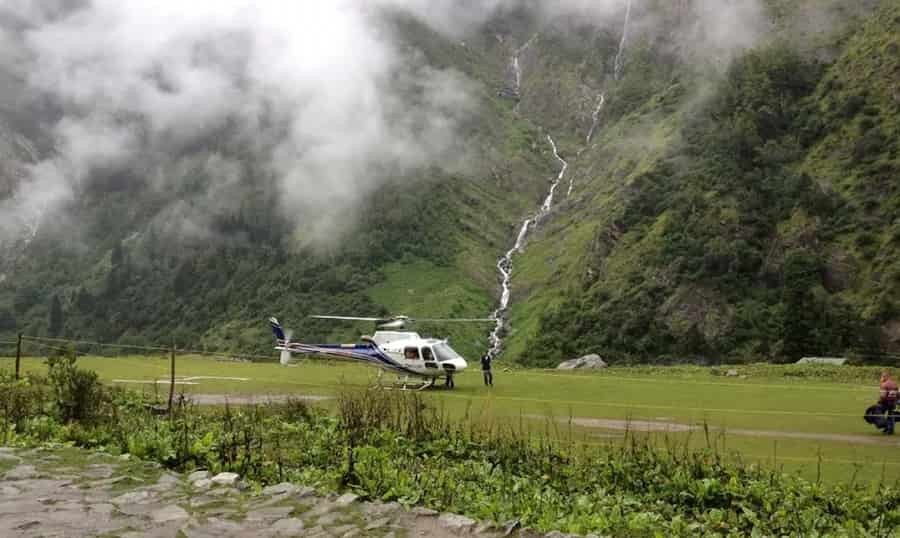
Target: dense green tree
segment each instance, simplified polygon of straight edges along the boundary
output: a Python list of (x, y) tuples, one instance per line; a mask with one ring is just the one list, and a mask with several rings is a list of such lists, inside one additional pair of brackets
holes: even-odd
[(14, 313), (10, 309), (6, 308), (0, 308), (0, 331), (11, 331), (16, 329), (16, 319)]
[(60, 299), (58, 294), (53, 294), (49, 308), (48, 331), (51, 336), (59, 336), (63, 330), (64, 324), (64, 316)]

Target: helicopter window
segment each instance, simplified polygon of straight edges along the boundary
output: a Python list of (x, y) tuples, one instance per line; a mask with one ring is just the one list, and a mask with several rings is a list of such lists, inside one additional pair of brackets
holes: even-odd
[(406, 347), (404, 350), (404, 355), (406, 359), (419, 359), (419, 352), (418, 348), (414, 347)]
[(448, 360), (461, 358), (459, 354), (454, 351), (450, 346), (444, 343), (441, 343), (434, 346), (433, 347), (435, 353), (438, 359), (443, 362)]
[(434, 361), (434, 357), (431, 348), (427, 347), (423, 347), (421, 350), (422, 356), (423, 359), (427, 361)]

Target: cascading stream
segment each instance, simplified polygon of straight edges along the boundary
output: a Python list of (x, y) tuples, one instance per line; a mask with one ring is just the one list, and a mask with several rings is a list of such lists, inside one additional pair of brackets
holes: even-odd
[[(559, 155), (557, 147), (552, 137), (548, 134), (547, 139), (552, 148), (554, 156), (562, 166), (560, 171), (550, 186), (548, 193), (538, 211), (536, 215), (526, 218), (521, 225), (513, 247), (497, 262), (497, 268), (501, 276), (501, 295), (498, 307), (491, 316), (495, 321), (495, 327), (489, 337), (490, 347), (487, 354), (493, 359), (499, 353), (502, 347), (502, 340), (501, 333), (505, 325), (503, 315), (508, 307), (510, 296), (512, 269), (512, 256), (517, 252), (521, 251), (529, 231), (545, 216), (550, 212), (557, 187), (564, 177), (568, 169), (568, 163)], [(572, 185), (570, 181), (569, 192), (571, 192)]]
[[(550, 211), (555, 190), (564, 177), (568, 169), (568, 162), (561, 158), (558, 152), (557, 147), (552, 137), (548, 134), (547, 138), (552, 147), (554, 156), (562, 166), (555, 182), (552, 183), (547, 197), (542, 205), (540, 217), (542, 217)], [(567, 192), (567, 196), (571, 194), (572, 186), (573, 186), (571, 180)]]
[[(559, 155), (557, 145), (548, 133), (547, 139), (552, 148), (554, 157), (563, 166), (551, 185), (549, 191), (537, 214), (526, 218), (520, 227), (514, 245), (498, 261), (496, 266), (501, 276), (501, 294), (498, 308), (490, 315), (495, 321), (495, 326), (489, 337), (490, 347), (488, 351), (489, 357), (493, 358), (497, 356), (502, 348), (502, 332), (505, 326), (503, 316), (508, 308), (510, 297), (512, 269), (512, 255), (522, 250), (526, 238), (531, 228), (550, 212), (556, 190), (568, 170), (568, 163)], [(628, 0), (622, 34), (614, 62), (614, 80), (619, 80), (623, 66), (623, 53), (627, 42), (632, 0)], [(521, 85), (522, 73), (519, 57), (539, 35), (535, 34), (524, 44), (514, 51), (511, 63), (514, 76), (514, 90), (517, 98), (521, 97)], [(599, 123), (601, 113), (606, 103), (605, 93), (601, 93), (596, 107), (592, 115), (592, 124), (585, 141), (589, 143)], [(571, 195), (574, 184), (574, 178), (569, 182), (567, 197)], [(515, 110), (519, 109), (517, 102)]]
[(489, 356), (493, 358), (499, 353), (502, 343), (502, 339), (500, 334), (504, 326), (504, 321), (502, 315), (506, 312), (510, 297), (510, 283), (512, 271), (512, 255), (521, 249), (525, 238), (532, 223), (532, 219), (527, 217), (521, 226), (514, 245), (503, 257), (499, 259), (496, 266), (501, 276), (501, 282), (502, 288), (500, 300), (498, 307), (491, 316), (495, 321), (495, 327), (489, 337), (490, 347), (488, 351)]
[(614, 79), (619, 80), (621, 75), (622, 65), (622, 57), (625, 47), (628, 35), (628, 29), (632, 4), (632, 0), (627, 0), (625, 20), (622, 33), (614, 63)]
[[(522, 73), (519, 60), (520, 55), (525, 52), (538, 36), (538, 34), (534, 34), (530, 39), (521, 46), (514, 50), (511, 62), (514, 78), (514, 93), (516, 98), (520, 99), (521, 83), (521, 79)], [(517, 102), (514, 108), (514, 111), (518, 111), (519, 102)]]
[[(623, 54), (627, 40), (632, 0), (628, 0), (626, 6), (626, 11), (622, 34), (619, 43), (614, 61), (614, 80), (618, 81), (620, 79), (623, 66)], [(592, 124), (586, 138), (586, 144), (590, 142), (595, 131), (599, 124), (600, 115), (606, 103), (605, 93), (601, 93), (599, 97), (597, 106), (592, 114)]]
[(601, 93), (599, 97), (598, 103), (592, 115), (592, 124), (590, 129), (586, 137), (586, 143), (589, 143), (599, 123), (599, 118), (605, 104), (605, 93)]

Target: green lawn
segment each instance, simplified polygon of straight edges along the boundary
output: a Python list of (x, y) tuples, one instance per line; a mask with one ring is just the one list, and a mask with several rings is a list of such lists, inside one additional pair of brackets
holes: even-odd
[[(714, 376), (705, 368), (614, 368), (599, 372), (564, 372), (533, 370), (495, 371), (496, 385), (491, 391), (483, 387), (477, 370), (460, 374), (455, 391), (433, 390), (425, 394), (453, 415), (469, 414), (497, 425), (522, 425), (595, 443), (620, 442), (625, 432), (608, 424), (585, 424), (585, 419), (635, 420), (692, 425), (710, 425), (710, 440), (725, 453), (739, 456), (745, 460), (777, 465), (815, 479), (820, 460), (822, 476), (828, 481), (900, 479), (900, 437), (886, 437), (861, 420), (862, 411), (877, 398), (877, 385), (853, 380), (867, 379), (870, 374), (845, 376), (847, 383), (832, 380), (785, 378), (780, 367), (749, 368), (747, 379)], [(274, 363), (244, 363), (182, 356), (177, 359), (177, 376), (224, 376), (248, 378), (248, 381), (196, 380), (197, 385), (179, 385), (179, 392), (211, 394), (277, 394), (334, 395), (342, 386), (365, 387), (374, 379), (375, 370), (361, 365), (304, 360), (286, 369)], [(167, 379), (169, 360), (161, 357), (81, 357), (78, 365), (96, 370), (107, 383), (115, 379), (146, 380)], [(704, 445), (709, 441), (702, 430), (691, 432), (653, 432), (656, 440)], [(43, 371), (42, 358), (24, 358), (23, 371)], [(153, 385), (131, 384), (132, 388), (153, 393)], [(0, 368), (12, 367), (12, 361), (0, 358)], [(159, 385), (158, 394), (167, 394), (167, 385)], [(728, 433), (728, 429), (745, 430), (739, 434)], [(828, 435), (849, 436), (827, 440)]]

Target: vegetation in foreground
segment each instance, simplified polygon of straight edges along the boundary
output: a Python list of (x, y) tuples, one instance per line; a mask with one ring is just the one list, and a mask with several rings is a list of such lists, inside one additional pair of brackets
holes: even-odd
[(417, 504), (496, 521), (520, 520), (523, 525), (545, 530), (610, 533), (619, 536), (682, 535), (807, 535), (889, 536), (900, 522), (900, 490), (895, 484), (827, 486), (754, 466), (730, 462), (711, 443), (703, 450), (672, 442), (660, 450), (643, 438), (631, 435), (623, 446), (594, 446), (527, 435), (521, 427), (484, 424), (473, 420), (449, 421), (441, 410), (427, 404), (420, 396), (376, 391), (353, 391), (340, 395), (336, 416), (300, 403), (200, 411), (182, 399), (170, 417), (157, 415), (137, 394), (100, 385), (95, 374), (76, 368), (73, 358), (52, 358), (47, 379), (0, 380), (0, 443), (22, 445), (61, 442), (154, 460), (174, 469), (206, 468), (215, 471), (234, 471), (261, 484), (289, 480), (328, 489), (345, 487), (367, 497)]
[[(523, 416), (529, 426), (543, 430), (546, 416), (566, 424), (573, 417), (576, 434), (588, 441), (619, 442), (622, 435), (621, 424), (610, 428), (602, 425), (605, 418), (615, 421), (640, 420), (698, 426), (706, 423), (732, 455), (739, 454), (743, 461), (758, 463), (829, 483), (900, 478), (900, 455), (890, 441), (861, 419), (862, 410), (876, 401), (880, 369), (876, 367), (760, 364), (717, 367), (681, 366), (616, 367), (590, 373), (497, 368), (497, 385), (489, 390), (483, 388), (478, 370), (459, 376), (456, 390), (428, 390), (425, 399), (455, 420), (477, 415), (479, 421), (519, 422)], [(193, 394), (220, 395), (223, 402), (228, 395), (253, 395), (262, 402), (270, 395), (326, 398), (321, 405), (336, 409), (336, 397), (343, 388), (366, 389), (375, 378), (375, 370), (360, 365), (309, 360), (287, 369), (272, 363), (226, 362), (195, 356), (178, 356), (175, 375), (187, 379), (199, 375), (198, 384), (179, 385), (177, 389)], [(131, 383), (117, 383), (147, 393), (150, 399), (164, 399), (169, 388), (154, 381), (169, 378), (169, 356), (96, 357), (79, 355), (78, 366), (96, 371), (102, 383), (131, 379)], [(44, 377), (48, 371), (44, 359), (33, 357), (22, 360), (22, 371)], [(674, 433), (668, 435), (697, 446), (705, 445), (696, 434)], [(766, 437), (736, 431), (769, 431)], [(204, 376), (226, 376), (232, 379), (208, 379)], [(805, 433), (812, 437), (797, 438)]]

